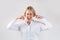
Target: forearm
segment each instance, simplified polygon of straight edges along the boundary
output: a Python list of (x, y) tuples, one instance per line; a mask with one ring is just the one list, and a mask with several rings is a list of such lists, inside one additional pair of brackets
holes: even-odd
[(38, 19), (34, 17), (34, 19), (33, 17), (34, 21), (36, 21), (46, 26), (47, 27), (52, 27), (52, 25), (46, 18)]
[(8, 29), (15, 23), (16, 19), (12, 20), (7, 26), (7, 30)]

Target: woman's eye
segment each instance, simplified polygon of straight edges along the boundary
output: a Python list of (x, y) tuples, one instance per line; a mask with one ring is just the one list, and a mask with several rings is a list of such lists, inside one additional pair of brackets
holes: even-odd
[(30, 15), (32, 15), (31, 12)]
[(28, 13), (27, 15), (29, 15)]
[(31, 13), (27, 13), (27, 15), (33, 15)]

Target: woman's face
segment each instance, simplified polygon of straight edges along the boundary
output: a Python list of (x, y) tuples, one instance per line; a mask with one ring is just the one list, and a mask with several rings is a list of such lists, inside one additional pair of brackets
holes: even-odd
[(27, 10), (26, 13), (26, 18), (30, 20), (30, 18), (31, 20), (34, 14), (31, 10)]

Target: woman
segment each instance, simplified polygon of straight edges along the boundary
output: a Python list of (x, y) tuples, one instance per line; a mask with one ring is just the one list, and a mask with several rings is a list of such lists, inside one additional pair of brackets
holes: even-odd
[(21, 33), (22, 40), (39, 40), (38, 36), (41, 31), (46, 30), (51, 28), (53, 26), (42, 16), (36, 15), (35, 11), (32, 6), (28, 6), (24, 14), (25, 15), (21, 15), (23, 16), (17, 18), (8, 24), (7, 28), (9, 29), (16, 30), (20, 31)]

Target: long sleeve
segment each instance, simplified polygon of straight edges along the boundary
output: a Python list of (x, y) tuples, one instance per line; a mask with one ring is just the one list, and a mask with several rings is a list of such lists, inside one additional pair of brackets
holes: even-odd
[(47, 30), (53, 27), (51, 23), (46, 19), (45, 18), (40, 21), (45, 25), (43, 25), (41, 27), (42, 32), (43, 30)]
[(39, 24), (40, 28), (41, 31), (47, 30), (53, 27), (51, 23), (45, 18), (41, 19), (39, 19), (33, 18), (36, 20), (41, 23)]
[(7, 25), (7, 29), (18, 31), (20, 27), (19, 24), (20, 26), (20, 21), (19, 21), (15, 19), (13, 20)]

